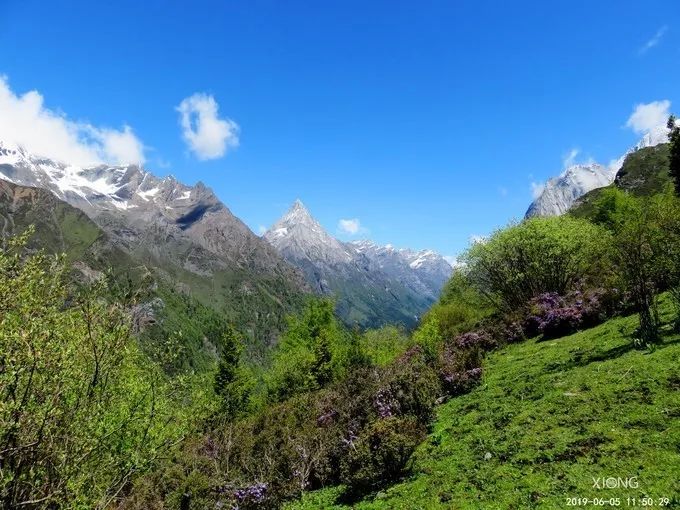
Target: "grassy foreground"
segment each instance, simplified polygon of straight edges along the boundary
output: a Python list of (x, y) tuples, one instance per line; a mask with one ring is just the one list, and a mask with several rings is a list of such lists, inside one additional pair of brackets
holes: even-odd
[[(556, 340), (544, 342), (533, 340), (509, 346), (491, 355), (486, 361), (483, 383), (470, 393), (442, 405), (428, 440), (420, 446), (413, 458), (412, 476), (360, 502), (342, 502), (342, 488), (334, 487), (306, 494), (302, 500), (288, 505), (289, 510), (345, 508), (374, 509), (454, 509), (459, 508), (508, 509), (613, 506), (609, 498), (620, 498), (620, 508), (650, 507), (680, 508), (680, 335), (671, 334), (668, 326), (662, 344), (651, 352), (631, 349), (636, 316), (612, 319), (603, 325)], [(596, 488), (594, 479), (623, 479), (636, 477), (638, 487)], [(666, 320), (670, 320), (670, 305), (665, 301), (661, 309)], [(606, 504), (597, 505), (591, 498), (605, 498)], [(567, 501), (578, 496), (592, 501)]]

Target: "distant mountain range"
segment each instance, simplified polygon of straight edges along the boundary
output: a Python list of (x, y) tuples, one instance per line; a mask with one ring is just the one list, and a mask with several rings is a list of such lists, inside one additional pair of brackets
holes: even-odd
[[(10, 223), (25, 225), (37, 222), (45, 227), (35, 236), (43, 240), (49, 249), (60, 252), (68, 243), (55, 238), (73, 236), (69, 229), (85, 230), (95, 237), (105, 235), (105, 252), (115, 254), (116, 265), (123, 258), (133, 264), (149, 268), (164, 286), (194, 297), (243, 329), (256, 345), (265, 346), (274, 342), (285, 324), (285, 316), (297, 309), (309, 291), (336, 297), (338, 314), (350, 325), (377, 326), (393, 322), (411, 326), (436, 299), (452, 269), (442, 257), (430, 251), (417, 252), (378, 246), (368, 241), (344, 243), (330, 237), (299, 201), (263, 238), (256, 235), (223, 204), (210, 189), (200, 182), (193, 186), (184, 185), (172, 177), (159, 178), (136, 165), (104, 165), (81, 167), (33, 155), (18, 146), (0, 141), (0, 180), (4, 180), (4, 195), (0, 193), (0, 210), (4, 211), (6, 235)], [(55, 210), (83, 213), (86, 220), (50, 227)], [(9, 205), (15, 195), (39, 197), (19, 212)], [(90, 248), (86, 247), (73, 255), (74, 260), (84, 257)], [(92, 266), (93, 257), (85, 257), (90, 265), (79, 261), (81, 268)], [(39, 193), (31, 188), (46, 190), (51, 194)]]
[(561, 215), (568, 211), (577, 200), (590, 191), (612, 184), (626, 157), (633, 152), (643, 148), (655, 146), (668, 141), (668, 129), (664, 126), (658, 126), (643, 137), (638, 144), (630, 149), (618, 159), (605, 166), (594, 162), (569, 166), (559, 176), (549, 179), (546, 183), (540, 194), (531, 204), (526, 212), (525, 217)]
[(398, 250), (390, 245), (380, 246), (370, 241), (342, 242), (329, 234), (310, 213), (300, 201), (296, 200), (288, 212), (271, 227), (263, 236), (285, 259), (301, 270), (310, 286), (318, 293), (336, 297), (338, 314), (347, 324), (373, 327), (388, 323), (400, 323), (406, 326), (412, 326), (437, 298), (443, 286), (450, 276), (452, 269), (442, 256), (430, 250), (416, 251), (405, 249)]

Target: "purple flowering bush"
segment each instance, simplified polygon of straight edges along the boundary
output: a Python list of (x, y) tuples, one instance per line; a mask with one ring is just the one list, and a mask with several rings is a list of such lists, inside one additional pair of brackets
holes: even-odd
[(265, 502), (267, 495), (268, 483), (259, 482), (248, 486), (234, 490), (232, 494), (238, 509), (256, 508)]
[(452, 342), (444, 345), (439, 358), (439, 372), (443, 388), (448, 395), (455, 396), (468, 392), (480, 381), (482, 373), (481, 367), (483, 352), (482, 346), (488, 345), (489, 340), (484, 340), (490, 337), (484, 333), (469, 333), (460, 336)]
[[(341, 483), (345, 485), (349, 496), (358, 496), (377, 489), (403, 476), (408, 468), (411, 454), (424, 437), (433, 418), (436, 402), (443, 397), (464, 393), (478, 383), (482, 375), (481, 364), (483, 353), (495, 344), (491, 335), (481, 330), (460, 335), (430, 351), (416, 344), (386, 366), (354, 365), (341, 379), (318, 390), (299, 394), (228, 423), (221, 423), (198, 438), (195, 445), (187, 444), (181, 458), (147, 484), (148, 494), (160, 494), (157, 500), (170, 501), (178, 508), (183, 500), (198, 508), (278, 509), (284, 501), (298, 496), (301, 492)], [(154, 507), (148, 500), (137, 508)]]
[(593, 289), (584, 292), (579, 290), (573, 291), (564, 296), (560, 296), (555, 293), (545, 293), (538, 296), (531, 301), (528, 312), (523, 325), (526, 336), (530, 337), (542, 334), (544, 339), (556, 338), (574, 333), (580, 329), (594, 326), (613, 314), (620, 299), (616, 290)]
[(496, 346), (496, 342), (485, 330), (480, 330), (478, 331), (474, 331), (462, 334), (456, 337), (455, 342), (456, 346), (462, 349), (479, 348), (485, 350), (491, 350)]
[(374, 399), (374, 406), (378, 414), (379, 418), (384, 419), (392, 417), (399, 412), (399, 402), (394, 397), (390, 389), (380, 389)]

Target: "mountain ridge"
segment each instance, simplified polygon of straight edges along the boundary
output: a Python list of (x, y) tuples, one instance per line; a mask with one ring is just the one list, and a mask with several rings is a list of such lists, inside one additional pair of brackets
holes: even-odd
[(396, 250), (391, 245), (381, 246), (367, 240), (348, 242), (342, 242), (329, 234), (298, 199), (292, 205), (287, 212), (264, 233), (263, 238), (273, 246), (283, 257), (302, 271), (311, 287), (319, 294), (335, 296), (337, 303), (337, 312), (346, 323), (366, 327), (380, 326), (390, 322), (397, 322), (409, 327), (414, 326), (422, 313), (437, 299), (442, 287), (451, 275), (452, 268), (442, 257), (431, 250)]

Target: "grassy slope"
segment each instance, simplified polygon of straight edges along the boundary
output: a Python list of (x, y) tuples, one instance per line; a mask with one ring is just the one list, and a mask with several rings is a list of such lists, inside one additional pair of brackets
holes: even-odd
[[(670, 497), (672, 508), (680, 508), (680, 336), (667, 334), (662, 345), (651, 353), (631, 349), (630, 335), (636, 325), (635, 316), (614, 319), (598, 327), (557, 340), (546, 342), (529, 341), (509, 346), (491, 355), (486, 362), (483, 383), (470, 394), (454, 399), (440, 407), (432, 434), (415, 454), (411, 478), (353, 506), (360, 509), (499, 508), (566, 508), (566, 497)], [(335, 502), (341, 490), (332, 488), (309, 494), (290, 509), (345, 508)], [(593, 490), (592, 476), (639, 477), (639, 489)], [(665, 318), (669, 320), (670, 306), (664, 302)]]

